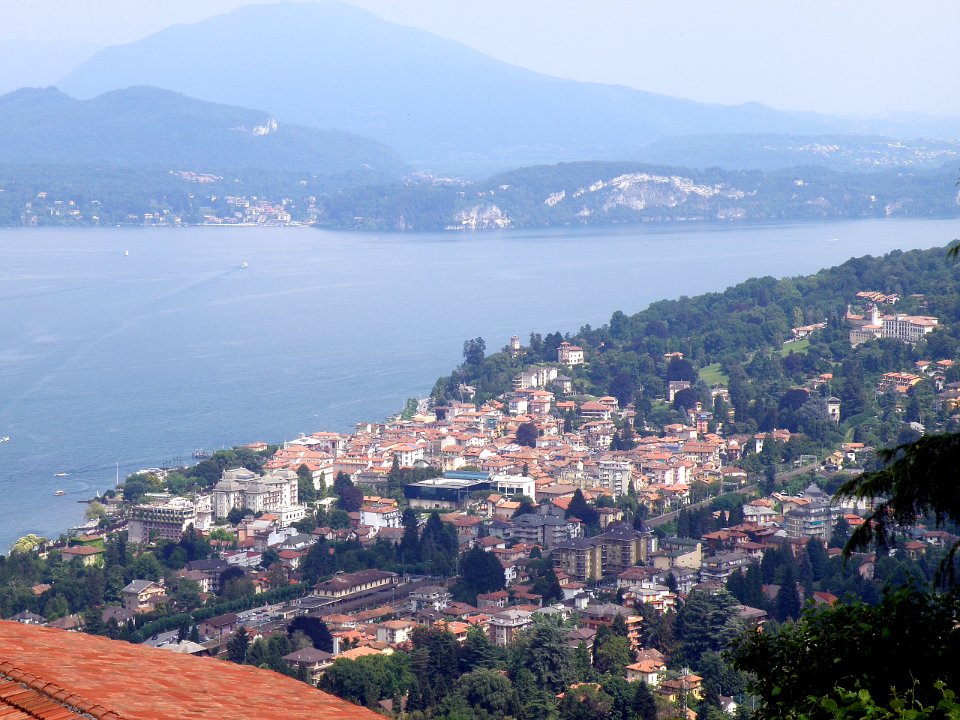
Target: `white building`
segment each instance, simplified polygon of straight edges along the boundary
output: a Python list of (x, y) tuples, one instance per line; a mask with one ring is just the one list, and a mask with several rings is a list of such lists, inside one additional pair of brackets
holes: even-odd
[(597, 464), (599, 486), (609, 490), (613, 492), (615, 499), (627, 493), (632, 476), (631, 464), (628, 460), (614, 459), (600, 460)]
[(198, 529), (206, 529), (197, 527), (197, 509), (193, 500), (186, 498), (175, 497), (133, 507), (128, 525), (128, 537), (130, 542), (137, 543), (150, 542), (163, 539), (179, 540), (184, 531), (191, 525)]
[(507, 497), (511, 497), (515, 495), (524, 495), (536, 502), (536, 484), (534, 479), (530, 477), (521, 475), (495, 475), (490, 479), (498, 493)]
[(255, 513), (262, 512), (277, 515), (284, 526), (305, 518), (306, 508), (298, 503), (299, 476), (291, 470), (277, 470), (263, 477), (243, 468), (233, 470), (225, 470), (222, 478), (213, 489), (213, 506), (214, 516), (218, 518), (226, 517), (232, 509), (249, 509)]
[(574, 366), (584, 364), (584, 353), (583, 348), (572, 344), (568, 342), (562, 342), (558, 348), (558, 361), (569, 366)]
[(365, 505), (360, 508), (360, 524), (377, 528), (377, 530), (384, 528), (398, 528), (402, 526), (402, 515), (400, 509), (394, 505), (379, 504), (375, 505)]

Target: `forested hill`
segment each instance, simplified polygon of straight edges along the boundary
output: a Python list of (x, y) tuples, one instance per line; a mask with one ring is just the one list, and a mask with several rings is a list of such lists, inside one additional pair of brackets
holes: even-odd
[[(480, 401), (510, 391), (512, 378), (525, 366), (557, 362), (556, 347), (565, 339), (584, 348), (586, 365), (560, 370), (572, 378), (575, 396), (617, 396), (621, 406), (636, 402), (638, 432), (685, 419), (682, 406), (666, 404), (668, 380), (693, 380), (696, 400), (726, 416), (709, 389), (717, 384), (727, 387), (736, 418), (727, 424), (724, 431), (761, 432), (780, 427), (807, 433), (820, 448), (840, 439), (847, 430), (875, 447), (908, 438), (909, 422), (922, 420), (928, 431), (950, 427), (950, 420), (936, 401), (934, 382), (927, 376), (908, 393), (891, 399), (873, 392), (878, 377), (885, 372), (917, 372), (916, 361), (960, 360), (960, 268), (943, 247), (925, 251), (893, 252), (885, 256), (856, 258), (811, 276), (777, 280), (770, 277), (752, 279), (719, 293), (661, 301), (631, 316), (617, 310), (602, 328), (585, 327), (566, 334), (532, 335), (524, 352), (516, 358), (501, 350), (480, 360), (476, 352), (450, 375), (438, 381), (433, 392), (437, 400), (458, 398), (460, 383), (475, 387)], [(940, 326), (915, 347), (892, 339), (874, 340), (852, 349), (845, 317), (848, 304), (864, 309), (869, 303), (856, 295), (863, 290), (901, 296), (895, 306), (881, 306), (881, 311), (938, 316)], [(840, 397), (843, 423), (838, 429), (825, 422), (819, 403), (804, 404), (827, 393)], [(793, 343), (791, 328), (825, 322), (826, 326)], [(946, 371), (945, 382), (960, 380), (960, 363)], [(683, 352), (683, 361), (663, 357), (666, 353)], [(823, 373), (834, 376), (820, 386), (816, 380)], [(805, 395), (790, 392), (804, 388), (812, 393)]]
[(255, 169), (265, 173), (297, 172), (330, 176), (356, 174), (366, 182), (395, 180), (409, 171), (394, 151), (373, 140), (335, 130), (323, 130), (279, 122), (267, 112), (202, 101), (174, 92), (143, 86), (109, 92), (89, 100), (77, 100), (53, 88), (26, 88), (0, 96), (0, 162), (9, 165), (88, 166), (114, 168), (150, 168), (216, 173)]
[(323, 197), (319, 225), (336, 228), (422, 230), (589, 225), (667, 221), (769, 221), (910, 216), (956, 216), (955, 166), (917, 170), (889, 169), (869, 173), (839, 172), (813, 166), (765, 171), (706, 170), (648, 165), (634, 162), (580, 162), (517, 169), (478, 183), (426, 180), (378, 187), (352, 188)]

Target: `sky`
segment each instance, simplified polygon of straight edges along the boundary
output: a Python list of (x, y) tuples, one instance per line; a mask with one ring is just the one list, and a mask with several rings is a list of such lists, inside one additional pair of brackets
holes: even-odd
[[(960, 24), (960, 3), (950, 0), (927, 0), (909, 5), (901, 0), (807, 0), (790, 3), (773, 0), (590, 0), (346, 0), (393, 22), (418, 27), (463, 43), (499, 59), (551, 75), (578, 80), (617, 84), (699, 101), (732, 104), (755, 101), (778, 108), (830, 113), (877, 115), (901, 113), (960, 116), (960, 85), (955, 72), (955, 33)], [(6, 84), (37, 84), (67, 72), (93, 47), (134, 41), (175, 23), (197, 21), (251, 2), (247, 0), (0, 0), (0, 60), (6, 68)], [(32, 54), (20, 41), (53, 43)], [(17, 69), (17, 53), (30, 60)]]

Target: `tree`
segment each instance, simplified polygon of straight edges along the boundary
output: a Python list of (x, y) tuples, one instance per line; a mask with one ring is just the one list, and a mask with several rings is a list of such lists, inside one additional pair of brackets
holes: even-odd
[(883, 715), (862, 713), (836, 714), (844, 691), (894, 710), (899, 697), (909, 692), (909, 702), (900, 708), (935, 706), (944, 696), (935, 684), (942, 679), (950, 689), (960, 685), (960, 647), (955, 640), (955, 625), (960, 607), (958, 597), (909, 587), (884, 595), (877, 607), (861, 602), (805, 612), (799, 621), (782, 626), (777, 633), (747, 633), (739, 639), (732, 654), (736, 669), (754, 674), (752, 688), (763, 704), (760, 717), (821, 719), (867, 717), (957, 717), (951, 714), (911, 715), (891, 712)]
[(783, 622), (797, 618), (799, 615), (801, 607), (801, 603), (797, 588), (796, 579), (792, 564), (789, 564), (785, 566), (781, 583), (777, 596), (776, 608), (777, 612), (777, 619)]
[(606, 693), (590, 684), (583, 684), (566, 690), (559, 704), (558, 708), (561, 720), (604, 720), (612, 717), (613, 699)]
[(105, 506), (101, 503), (97, 501), (91, 501), (88, 505), (84, 513), (85, 519), (101, 521), (105, 518), (107, 514)]
[(695, 369), (691, 362), (685, 359), (674, 356), (671, 359), (667, 367), (667, 381), (684, 381), (695, 382), (697, 378), (697, 374)]
[(405, 508), (402, 515), (402, 523), (404, 530), (401, 540), (398, 546), (398, 559), (401, 563), (408, 564), (413, 564), (419, 562), (420, 556), (419, 518), (416, 512), (409, 508)]
[(829, 567), (829, 557), (823, 544), (820, 540), (814, 538), (807, 542), (806, 551), (812, 573), (812, 578), (815, 582), (820, 580), (827, 574)]
[(538, 436), (538, 431), (536, 425), (528, 422), (529, 423), (522, 423), (518, 426), (516, 434), (516, 440), (519, 445), (530, 447), (536, 447), (536, 443)]
[(722, 651), (742, 631), (743, 626), (736, 613), (736, 599), (729, 593), (725, 591), (710, 593), (700, 590), (694, 590), (689, 595), (686, 602), (678, 612), (674, 627), (676, 639), (676, 659), (696, 667), (702, 654), (708, 651)]
[(249, 635), (244, 627), (241, 626), (227, 644), (227, 659), (235, 663), (241, 664), (245, 663), (248, 650), (250, 646), (250, 642)]
[(311, 470), (305, 464), (301, 464), (297, 470), (298, 480), (298, 499), (300, 503), (309, 505), (315, 502), (317, 498), (317, 494)]
[(558, 620), (540, 615), (534, 615), (534, 621), (522, 639), (514, 647), (515, 663), (531, 672), (538, 687), (555, 694), (565, 689), (574, 679), (573, 650), (567, 646), (566, 630)]
[(690, 387), (676, 392), (674, 396), (673, 407), (678, 410), (685, 411), (695, 407), (699, 399), (699, 394), (694, 388)]
[(399, 455), (394, 453), (392, 461), (391, 469), (387, 477), (387, 495), (394, 496), (402, 492), (404, 478), (404, 474), (400, 466)]
[(631, 716), (632, 720), (656, 720), (657, 715), (656, 704), (652, 693), (645, 682), (634, 682), (634, 696), (631, 708)]
[(564, 600), (564, 594), (563, 589), (553, 569), (551, 568), (535, 580), (532, 586), (532, 592), (541, 596), (543, 604), (546, 605), (556, 601), (558, 602)]
[(486, 346), (485, 341), (481, 336), (477, 338), (465, 341), (463, 348), (463, 356), (465, 364), (475, 368), (479, 368), (485, 357)]
[(638, 607), (642, 620), (640, 631), (640, 642), (643, 647), (650, 647), (664, 652), (672, 645), (673, 637), (673, 616), (662, 613), (653, 606), (647, 603), (643, 603)]
[(594, 528), (599, 528), (599, 515), (598, 511), (589, 505), (586, 501), (581, 490), (577, 488), (568, 506), (566, 513), (566, 518), (576, 517), (589, 527)]
[(330, 653), (333, 653), (333, 638), (326, 624), (319, 618), (308, 616), (298, 616), (291, 621), (287, 629), (287, 634), (292, 637), (295, 632), (301, 632), (310, 640), (314, 648)]
[(505, 576), (503, 567), (498, 559), (492, 553), (488, 553), (478, 546), (474, 547), (462, 555), (460, 559), (460, 572), (461, 580), (452, 590), (455, 597), (472, 605), (476, 603), (476, 595), (500, 590), (505, 587)]
[(496, 649), (491, 642), (488, 633), (478, 626), (473, 626), (468, 630), (466, 639), (463, 645), (460, 660), (461, 671), (465, 673), (480, 668), (488, 668), (493, 665), (496, 655)]
[(829, 543), (829, 547), (834, 548), (844, 548), (850, 539), (850, 529), (849, 524), (845, 518), (841, 516), (836, 522), (832, 531)]
[(490, 669), (480, 668), (462, 675), (456, 683), (456, 691), (464, 700), (469, 707), (482, 718), (501, 718), (515, 715), (518, 706), (516, 694), (511, 681), (498, 672)]
[(611, 674), (619, 676), (624, 675), (626, 666), (632, 662), (630, 647), (628, 638), (617, 635), (610, 635), (600, 646), (594, 648), (594, 666), (598, 672)]
[[(878, 451), (878, 456), (883, 464), (880, 470), (854, 477), (842, 484), (836, 494), (836, 498), (883, 498), (850, 537), (844, 548), (846, 554), (875, 542), (886, 546), (893, 528), (913, 524), (917, 517), (932, 516), (938, 528), (948, 522), (956, 525), (960, 520), (960, 499), (957, 495), (955, 479), (956, 469), (960, 464), (960, 434), (926, 436), (912, 443)], [(949, 580), (952, 561), (944, 565)], [(958, 545), (954, 545), (948, 556), (951, 560)]]

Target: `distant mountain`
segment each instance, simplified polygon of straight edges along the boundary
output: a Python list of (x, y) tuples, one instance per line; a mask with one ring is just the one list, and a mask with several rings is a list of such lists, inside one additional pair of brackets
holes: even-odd
[(742, 169), (777, 170), (801, 166), (817, 165), (834, 170), (859, 172), (900, 168), (911, 170), (938, 168), (948, 162), (960, 163), (960, 140), (895, 140), (888, 137), (844, 135), (810, 136), (780, 135), (722, 135), (710, 134), (667, 138), (648, 145), (639, 152), (639, 159), (648, 163), (702, 168), (719, 167), (730, 170)]
[(47, 86), (55, 83), (67, 73), (92, 56), (101, 46), (90, 43), (63, 40), (55, 41), (0, 40), (0, 95), (25, 86), (34, 87)]
[(566, 226), (656, 222), (767, 222), (883, 217), (958, 216), (955, 186), (955, 167), (951, 164), (938, 169), (913, 172), (887, 170), (870, 173), (839, 173), (815, 166), (771, 171), (696, 170), (631, 163), (584, 162), (524, 168), (499, 175), (478, 183), (443, 184), (409, 182), (379, 189), (344, 190), (327, 194), (321, 200), (317, 223), (335, 228), (428, 230)]
[(392, 24), (355, 7), (328, 0), (318, 3), (282, 3), (245, 7), (195, 24), (173, 26), (137, 42), (103, 49), (63, 79), (59, 87), (81, 98), (135, 85), (153, 85), (218, 102), (269, 109), (282, 121), (338, 128), (381, 140), (419, 167), (486, 172), (527, 164), (567, 160), (636, 158), (644, 145), (670, 136), (711, 133), (760, 133), (825, 134), (847, 131), (849, 121), (806, 113), (782, 112), (754, 103), (732, 106), (699, 103), (617, 86), (583, 83), (546, 76), (501, 62), (465, 46), (417, 29)]
[(359, 182), (381, 181), (399, 178), (408, 170), (395, 152), (377, 142), (334, 130), (323, 130), (279, 123), (266, 112), (222, 105), (190, 98), (174, 92), (150, 87), (137, 87), (107, 93), (90, 100), (76, 100), (53, 88), (22, 89), (0, 97), (0, 162), (12, 165), (86, 165), (220, 173), (241, 170), (256, 170), (268, 173), (300, 172), (314, 175), (355, 177)]

